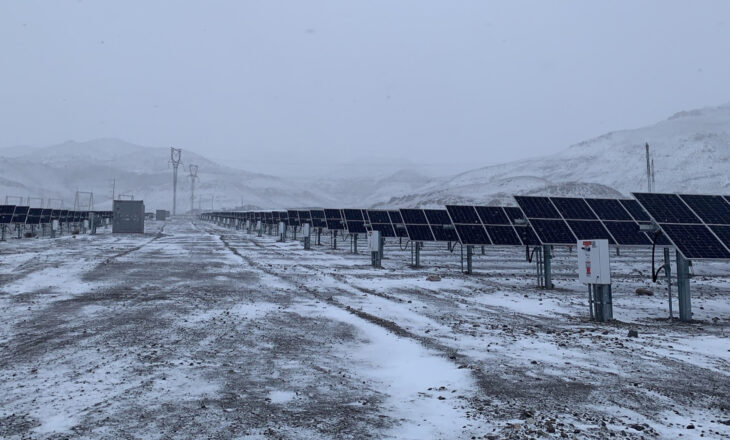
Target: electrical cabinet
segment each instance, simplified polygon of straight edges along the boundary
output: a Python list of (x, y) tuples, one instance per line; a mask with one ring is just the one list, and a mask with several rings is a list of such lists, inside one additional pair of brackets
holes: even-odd
[(604, 239), (598, 240), (579, 240), (577, 243), (578, 265), (579, 278), (580, 282), (587, 284), (611, 284), (609, 254), (609, 246), (608, 241)]

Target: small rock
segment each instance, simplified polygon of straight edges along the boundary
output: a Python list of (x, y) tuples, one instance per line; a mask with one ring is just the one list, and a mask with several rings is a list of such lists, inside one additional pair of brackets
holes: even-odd
[(646, 288), (641, 287), (636, 289), (636, 294), (640, 296), (653, 296), (654, 294), (655, 293), (651, 290)]
[(628, 335), (628, 337), (635, 338), (639, 337), (638, 336), (638, 331), (636, 330), (629, 330)]
[(436, 282), (441, 281), (441, 277), (438, 275), (430, 275), (425, 279), (428, 281)]
[(644, 426), (637, 424), (634, 424), (630, 425), (631, 428), (638, 431), (642, 431), (646, 428)]
[(687, 425), (686, 429), (695, 429), (695, 426), (692, 424), (688, 424), (690, 425)]

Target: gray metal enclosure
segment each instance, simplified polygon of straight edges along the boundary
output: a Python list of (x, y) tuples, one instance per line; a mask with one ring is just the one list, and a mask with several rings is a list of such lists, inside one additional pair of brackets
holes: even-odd
[(156, 220), (159, 221), (165, 221), (168, 215), (168, 211), (164, 210), (156, 210)]
[(113, 206), (114, 211), (112, 228), (112, 233), (144, 233), (145, 209), (144, 202), (140, 200), (115, 200)]

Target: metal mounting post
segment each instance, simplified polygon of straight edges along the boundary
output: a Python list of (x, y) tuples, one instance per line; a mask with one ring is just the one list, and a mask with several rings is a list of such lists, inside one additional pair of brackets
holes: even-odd
[(596, 321), (603, 322), (613, 320), (612, 305), (612, 290), (610, 284), (594, 284), (589, 286), (591, 287), (593, 292), (593, 302), (594, 310), (592, 314)]
[(336, 250), (337, 248), (337, 230), (333, 230), (332, 233), (332, 249)]
[(690, 275), (689, 270), (690, 262), (686, 260), (677, 250), (676, 254), (677, 274), (677, 284), (680, 320), (684, 322), (690, 322), (692, 319), (690, 289), (689, 279)]
[(350, 237), (352, 237), (352, 252), (353, 254), (357, 254), (358, 252), (357, 246), (358, 238), (358, 234), (354, 234)]
[(664, 251), (664, 265), (665, 275), (667, 286), (669, 312), (670, 319), (674, 318), (673, 317), (672, 291), (671, 285), (672, 283), (671, 278), (671, 274), (670, 253), (669, 248), (665, 247), (663, 251)]
[(552, 257), (551, 252), (551, 247), (548, 245), (543, 245), (543, 259), (544, 269), (543, 273), (544, 277), (544, 289), (551, 289), (554, 287), (552, 282), (551, 271), (551, 261)]
[(473, 250), (473, 246), (471, 245), (467, 245), (466, 248), (466, 274), (472, 274), (472, 264)]

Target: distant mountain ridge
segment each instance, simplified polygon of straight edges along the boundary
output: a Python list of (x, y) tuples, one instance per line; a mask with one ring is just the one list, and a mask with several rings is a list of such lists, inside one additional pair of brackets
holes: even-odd
[[(245, 205), (265, 209), (281, 209), (299, 207), (433, 207), (451, 203), (494, 204), (511, 205), (515, 194), (541, 194), (607, 197), (629, 196), (631, 192), (646, 190), (644, 143), (650, 143), (656, 171), (656, 190), (661, 192), (710, 193), (730, 193), (730, 104), (720, 106), (679, 112), (665, 120), (647, 127), (611, 132), (571, 146), (556, 154), (484, 167), (446, 177), (434, 177), (409, 168), (373, 177), (347, 177), (342, 175), (329, 177), (287, 178), (245, 171), (219, 164), (191, 151), (184, 150), (178, 180), (178, 212), (186, 212), (190, 207), (190, 186), (187, 169), (188, 164), (200, 165), (200, 179), (196, 189), (196, 207), (221, 209)], [(16, 147), (0, 149), (0, 194), (63, 199), (70, 205), (76, 190), (93, 191), (97, 208), (110, 208), (113, 180), (116, 194), (130, 194), (145, 201), (148, 209), (172, 209), (172, 170), (169, 161), (169, 148), (147, 147), (109, 138), (80, 142), (70, 141), (47, 147)]]

